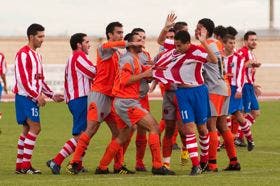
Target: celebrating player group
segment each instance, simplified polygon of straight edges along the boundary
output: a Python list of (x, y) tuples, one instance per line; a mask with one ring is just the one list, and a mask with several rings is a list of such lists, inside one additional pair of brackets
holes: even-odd
[[(69, 156), (73, 155), (66, 167), (67, 173), (78, 174), (88, 171), (82, 163), (90, 142), (94, 143), (94, 137), (103, 121), (107, 124), (111, 132), (111, 138), (98, 165), (95, 170), (95, 174), (134, 174), (138, 172), (147, 171), (144, 159), (147, 143), (150, 149), (151, 157), (151, 172), (155, 175), (173, 175), (177, 174), (172, 170), (171, 158), (174, 140), (179, 133), (182, 142), (181, 155), (182, 166), (186, 159), (191, 159), (192, 167), (188, 174), (193, 176), (206, 172), (218, 172), (217, 151), (221, 148), (225, 149), (229, 163), (222, 171), (240, 171), (241, 167), (237, 155), (236, 146), (246, 146), (248, 151), (252, 151), (255, 146), (251, 127), (260, 113), (257, 97), (261, 94), (260, 86), (255, 84), (255, 76), (256, 70), (261, 64), (257, 61), (253, 52), (257, 44), (257, 34), (253, 31), (247, 31), (244, 36), (244, 46), (238, 50), (235, 45), (237, 32), (232, 26), (215, 26), (214, 22), (208, 18), (200, 19), (197, 23), (194, 37), (198, 44), (193, 44), (188, 29), (188, 24), (182, 21), (176, 22), (177, 16), (172, 13), (167, 16), (165, 24), (158, 37), (157, 41), (160, 46), (158, 54), (152, 58), (145, 47), (146, 34), (144, 29), (137, 27), (124, 36), (123, 25), (119, 22), (112, 22), (108, 24), (105, 30), (107, 41), (98, 46), (96, 53), (97, 61), (93, 62), (88, 57), (90, 50), (90, 39), (85, 33), (76, 33), (71, 36), (70, 43), (72, 51), (65, 66), (64, 95), (55, 93), (51, 89), (46, 83), (42, 63), (42, 58), (36, 49), (40, 48), (45, 38), (45, 28), (39, 24), (31, 24), (27, 30), (28, 43), (17, 52), (15, 59), (15, 85), (13, 89), (15, 96), (15, 106), (17, 123), (22, 127), (22, 131), (18, 138), (16, 165), (15, 173), (20, 174), (42, 174), (31, 163), (33, 151), (37, 137), (41, 131), (40, 118), (40, 107), (46, 106), (46, 96), (56, 102), (61, 102), (65, 101), (73, 118), (72, 136), (64, 144), (59, 152), (48, 160), (46, 164), (53, 174), (60, 174), (62, 162)], [(161, 87), (163, 97), (162, 108), (162, 119), (159, 124), (150, 111), (148, 93), (152, 92), (157, 85)], [(128, 169), (125, 164), (125, 155), (134, 133), (136, 134), (136, 157), (134, 170)], [(5, 78), (6, 66), (4, 55), (0, 53), (0, 72), (3, 82), (4, 91), (8, 91)], [(109, 171), (108, 166), (113, 161), (113, 170)], [(161, 142), (159, 134), (165, 129)], [(0, 83), (0, 97), (2, 87)]]

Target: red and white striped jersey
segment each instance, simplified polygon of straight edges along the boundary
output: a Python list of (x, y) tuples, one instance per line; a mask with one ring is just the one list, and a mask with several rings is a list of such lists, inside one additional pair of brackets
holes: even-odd
[(230, 85), (235, 86), (237, 86), (237, 90), (238, 92), (242, 92), (242, 88), (244, 84), (245, 73), (244, 64), (244, 58), (236, 53), (233, 53), (232, 55), (224, 57), (224, 65), (225, 65), (224, 69), (226, 73), (226, 74), (230, 74), (229, 78)]
[(179, 84), (192, 85), (196, 86), (205, 83), (202, 74), (202, 70), (203, 64), (207, 62), (207, 55), (208, 55), (204, 49), (198, 46), (191, 44), (189, 48), (186, 53), (182, 54), (178, 54), (175, 49), (167, 51), (158, 59), (155, 65), (155, 69), (153, 72), (153, 77), (164, 83), (174, 83)]
[(94, 77), (96, 73), (96, 69), (92, 62), (87, 58), (86, 54), (82, 51), (73, 51), (73, 53), (69, 58), (66, 65), (65, 72), (65, 80), (64, 84), (65, 92), (65, 99), (67, 104), (69, 101), (80, 97), (87, 96), (90, 90), (92, 80)]
[(175, 48), (175, 45), (174, 40), (170, 39), (165, 39), (163, 46), (165, 50), (170, 50)]
[(38, 96), (42, 93), (51, 98), (52, 98), (53, 94), (54, 94), (48, 86), (45, 81), (45, 78), (43, 72), (42, 60), (42, 56), (37, 52), (33, 50), (28, 46), (26, 45), (17, 52), (15, 59), (15, 85), (13, 91), (16, 94), (29, 97), (36, 100)]
[[(250, 60), (252, 61), (256, 61), (256, 58), (252, 51), (248, 49), (249, 48), (245, 46), (243, 47), (242, 48), (238, 50), (238, 54), (242, 56), (243, 58), (244, 56), (244, 60), (245, 64)], [(256, 68), (254, 67), (245, 67), (245, 83), (254, 84), (255, 80), (255, 78)]]
[(0, 76), (1, 76), (6, 73), (7, 67), (6, 60), (5, 62), (5, 57), (1, 52), (0, 55)]

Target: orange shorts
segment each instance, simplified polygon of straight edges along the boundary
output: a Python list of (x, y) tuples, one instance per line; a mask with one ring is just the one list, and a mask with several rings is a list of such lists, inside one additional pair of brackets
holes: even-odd
[(211, 116), (217, 116), (228, 115), (229, 104), (230, 98), (229, 96), (225, 96), (216, 94), (211, 94), (210, 92), (209, 96), (210, 108), (211, 112)]
[(119, 98), (115, 98), (113, 103), (115, 112), (117, 115), (116, 119), (117, 125), (119, 129), (127, 127), (131, 127), (134, 125), (144, 117), (148, 114), (148, 111), (142, 107), (139, 101), (134, 99), (127, 99)]

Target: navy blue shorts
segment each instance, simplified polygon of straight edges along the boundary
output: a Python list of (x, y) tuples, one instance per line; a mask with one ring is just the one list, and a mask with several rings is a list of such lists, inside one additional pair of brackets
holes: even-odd
[(207, 87), (205, 85), (201, 85), (201, 86), (189, 88), (181, 88), (179, 87), (176, 91), (176, 95), (180, 112), (181, 117), (184, 124), (192, 122), (194, 122), (198, 125), (205, 124), (210, 116), (209, 96)]
[(17, 123), (21, 125), (23, 124), (27, 124), (27, 119), (29, 119), (34, 122), (40, 123), (40, 116), (39, 107), (38, 107), (36, 102), (33, 101), (25, 96), (23, 96), (16, 94), (15, 98), (15, 102), (16, 114)]
[(72, 131), (72, 135), (80, 135), (83, 130), (84, 132), (87, 126), (87, 96), (86, 96), (75, 99), (74, 99), (68, 102), (68, 107), (73, 117), (73, 124)]
[(242, 98), (236, 99), (235, 96), (237, 88), (237, 86), (231, 86), (231, 94), (229, 108), (229, 114), (232, 114), (236, 112), (237, 111), (242, 111), (243, 109), (243, 105)]
[(247, 113), (251, 112), (253, 110), (259, 110), (259, 104), (257, 98), (255, 94), (254, 88), (252, 84), (245, 83), (243, 88), (242, 91), (242, 97), (244, 112)]

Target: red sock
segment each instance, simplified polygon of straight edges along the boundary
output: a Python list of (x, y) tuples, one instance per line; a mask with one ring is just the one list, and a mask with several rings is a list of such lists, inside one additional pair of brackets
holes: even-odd
[(70, 139), (65, 143), (63, 147), (53, 160), (56, 164), (61, 165), (65, 158), (66, 158), (72, 154), (74, 152), (77, 145), (76, 139), (72, 138)]
[[(218, 136), (217, 131), (213, 131), (209, 132), (209, 164), (216, 164), (217, 154), (217, 149), (219, 144), (218, 140)], [(216, 167), (210, 167), (213, 168), (217, 168), (217, 164)]]
[(246, 113), (248, 114), (245, 116), (245, 118), (250, 127), (255, 123), (255, 119), (250, 113)]
[(170, 163), (170, 159), (172, 152), (172, 137), (169, 137), (169, 138), (165, 135), (163, 139), (162, 146), (163, 162), (164, 163)]
[(150, 148), (152, 156), (152, 161), (154, 169), (155, 168), (160, 168), (162, 166), (162, 162), (160, 150), (160, 146), (159, 135), (157, 134), (151, 134), (150, 132), (149, 136), (148, 141)]
[(246, 122), (242, 123), (240, 123), (240, 125), (241, 129), (248, 141), (253, 141), (251, 130), (249, 124)]
[(139, 166), (144, 166), (143, 160), (144, 158), (147, 142), (147, 139), (146, 134), (138, 134), (137, 132), (135, 144), (136, 144), (136, 167)]
[(192, 162), (193, 167), (194, 166), (198, 166), (199, 165), (198, 150), (197, 144), (196, 137), (194, 133), (190, 133), (192, 134), (187, 134), (186, 137), (186, 147), (189, 153), (190, 158)]
[(24, 144), (23, 158), (22, 169), (29, 169), (31, 166), (31, 161), (32, 155), (36, 140), (37, 136), (37, 135), (30, 132), (29, 131), (25, 139)]
[(72, 158), (71, 163), (78, 163), (80, 162), (83, 155), (88, 146), (90, 141), (90, 138), (84, 131), (80, 136), (74, 153)]
[[(200, 161), (204, 163), (208, 162), (209, 156), (208, 152), (209, 150), (209, 134), (207, 134), (204, 136), (199, 135), (199, 140), (201, 152), (200, 157)], [(217, 151), (217, 148), (216, 149)]]
[(19, 137), (18, 141), (17, 152), (16, 166), (16, 170), (21, 170), (22, 166), (23, 159), (24, 145), (25, 137), (22, 133)]
[(231, 163), (234, 164), (237, 162), (237, 158), (236, 149), (234, 143), (234, 139), (232, 134), (230, 130), (228, 130), (223, 133), (222, 132), (222, 136), (224, 140), (224, 144), (228, 157), (229, 158)]
[(100, 161), (99, 168), (103, 170), (105, 170), (109, 167), (108, 166), (115, 156), (121, 147), (121, 146), (116, 140), (115, 138), (114, 140), (112, 140), (110, 144), (108, 146), (101, 160)]

